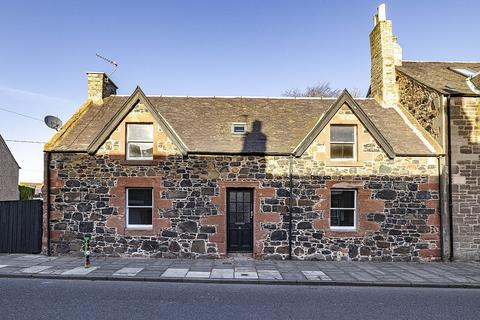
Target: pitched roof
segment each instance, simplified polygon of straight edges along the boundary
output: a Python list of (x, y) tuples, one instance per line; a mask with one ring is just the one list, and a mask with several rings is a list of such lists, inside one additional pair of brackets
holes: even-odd
[(455, 94), (471, 96), (480, 96), (479, 91), (475, 92), (469, 84), (468, 77), (461, 74), (451, 69), (454, 68), (467, 68), (480, 73), (480, 62), (431, 62), (409, 61), (403, 61), (401, 66), (396, 67), (396, 70), (443, 94)]
[[(184, 145), (186, 153), (218, 154), (223, 153), (240, 154), (292, 154), (296, 148), (335, 103), (337, 99), (302, 98), (186, 97), (144, 96), (150, 108), (165, 120), (165, 125), (171, 129), (171, 135)], [(63, 133), (48, 145), (47, 151), (94, 152), (104, 140), (105, 136), (124, 115), (125, 110), (131, 109), (138, 100), (128, 96), (111, 96), (104, 99), (104, 105), (91, 104), (77, 116), (74, 122), (68, 129), (62, 129)], [(434, 155), (395, 109), (383, 109), (374, 99), (355, 99), (355, 103), (368, 118), (381, 136), (388, 142), (396, 155)], [(250, 133), (246, 135), (235, 135), (231, 133), (231, 125), (235, 122), (245, 122)]]
[(14, 157), (5, 141), (1, 135), (0, 133), (0, 152), (4, 152), (9, 155), (9, 156), (17, 166), (19, 169), (21, 168), (18, 164), (18, 163)]
[(390, 158), (394, 158), (395, 152), (389, 142), (385, 137), (378, 129), (363, 109), (352, 97), (345, 89), (335, 102), (328, 110), (326, 114), (322, 117), (320, 119), (315, 126), (295, 149), (295, 154), (298, 156), (302, 155), (324, 128), (331, 120), (343, 105), (347, 104), (353, 112), (366, 128)]

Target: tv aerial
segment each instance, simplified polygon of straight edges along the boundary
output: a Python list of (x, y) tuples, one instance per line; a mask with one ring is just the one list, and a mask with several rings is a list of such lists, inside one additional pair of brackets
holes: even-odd
[(118, 63), (115, 61), (107, 58), (97, 53), (96, 52), (96, 56), (101, 59), (107, 62), (112, 65), (114, 69), (113, 70), (108, 76), (110, 78), (112, 74), (116, 71), (118, 67)]
[(57, 132), (62, 126), (62, 121), (57, 117), (50, 115), (49, 115), (44, 118), (44, 120), (45, 124), (50, 128), (55, 129)]

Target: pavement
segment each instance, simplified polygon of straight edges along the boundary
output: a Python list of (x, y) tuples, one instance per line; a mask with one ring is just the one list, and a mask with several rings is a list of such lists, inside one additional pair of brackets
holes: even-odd
[(70, 256), (50, 257), (42, 255), (0, 254), (0, 278), (27, 278), (93, 280), (119, 280), (142, 281), (216, 283), (274, 284), (368, 286), (416, 287), (480, 288), (480, 262), (437, 262), (425, 263), (403, 262), (341, 262), (256, 260), (242, 256), (217, 260), (120, 258), (92, 258), (92, 267), (83, 268), (83, 258)]
[(145, 319), (220, 320), (320, 319), (336, 320), (341, 319), (351, 319), (442, 320), (447, 319), (478, 320), (480, 312), (480, 290), (465, 289), (372, 287), (326, 286), (297, 286), (250, 284), (176, 283), (160, 282), (54, 280), (50, 279), (0, 279), (0, 319), (5, 320), (59, 319), (64, 320), (88, 319), (141, 320)]

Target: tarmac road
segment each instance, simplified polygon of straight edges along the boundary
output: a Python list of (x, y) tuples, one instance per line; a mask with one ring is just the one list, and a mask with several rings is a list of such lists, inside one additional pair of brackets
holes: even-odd
[(40, 279), (6, 279), (0, 279), (0, 319), (132, 319), (291, 319), (436, 319), (480, 319), (480, 289), (403, 288), (379, 287), (351, 287), (276, 285), (215, 284), (109, 281), (48, 280)]

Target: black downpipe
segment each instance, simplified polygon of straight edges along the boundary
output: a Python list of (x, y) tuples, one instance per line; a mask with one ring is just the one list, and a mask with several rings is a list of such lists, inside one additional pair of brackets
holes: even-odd
[(50, 241), (51, 243), (50, 232), (50, 211), (51, 207), (50, 202), (50, 160), (51, 156), (50, 152), (46, 151), (45, 162), (45, 171), (46, 179), (45, 177), (46, 199), (47, 221), (46, 225), (47, 231), (46, 229), (47, 235), (47, 255), (51, 257), (51, 246)]
[(443, 189), (442, 178), (441, 157), (437, 157), (438, 177), (439, 202), (439, 206), (440, 222), (440, 248), (442, 248), (442, 261), (445, 261), (444, 252), (443, 250), (444, 246), (444, 232), (443, 227), (444, 223), (443, 218), (444, 218), (443, 211)]
[(293, 157), (294, 156), (290, 155), (289, 162), (289, 192), (290, 196), (289, 207), (289, 228), (288, 232), (289, 246), (289, 260), (293, 259), (292, 258), (292, 222), (293, 216), (292, 212), (293, 194)]
[(449, 221), (450, 245), (450, 261), (453, 261), (454, 257), (454, 252), (453, 243), (454, 245), (453, 236), (453, 212), (452, 189), (453, 191), (452, 185), (453, 181), (452, 176), (452, 150), (451, 152), (452, 147), (451, 126), (451, 98), (449, 94), (447, 97), (447, 140), (448, 170), (448, 199)]

